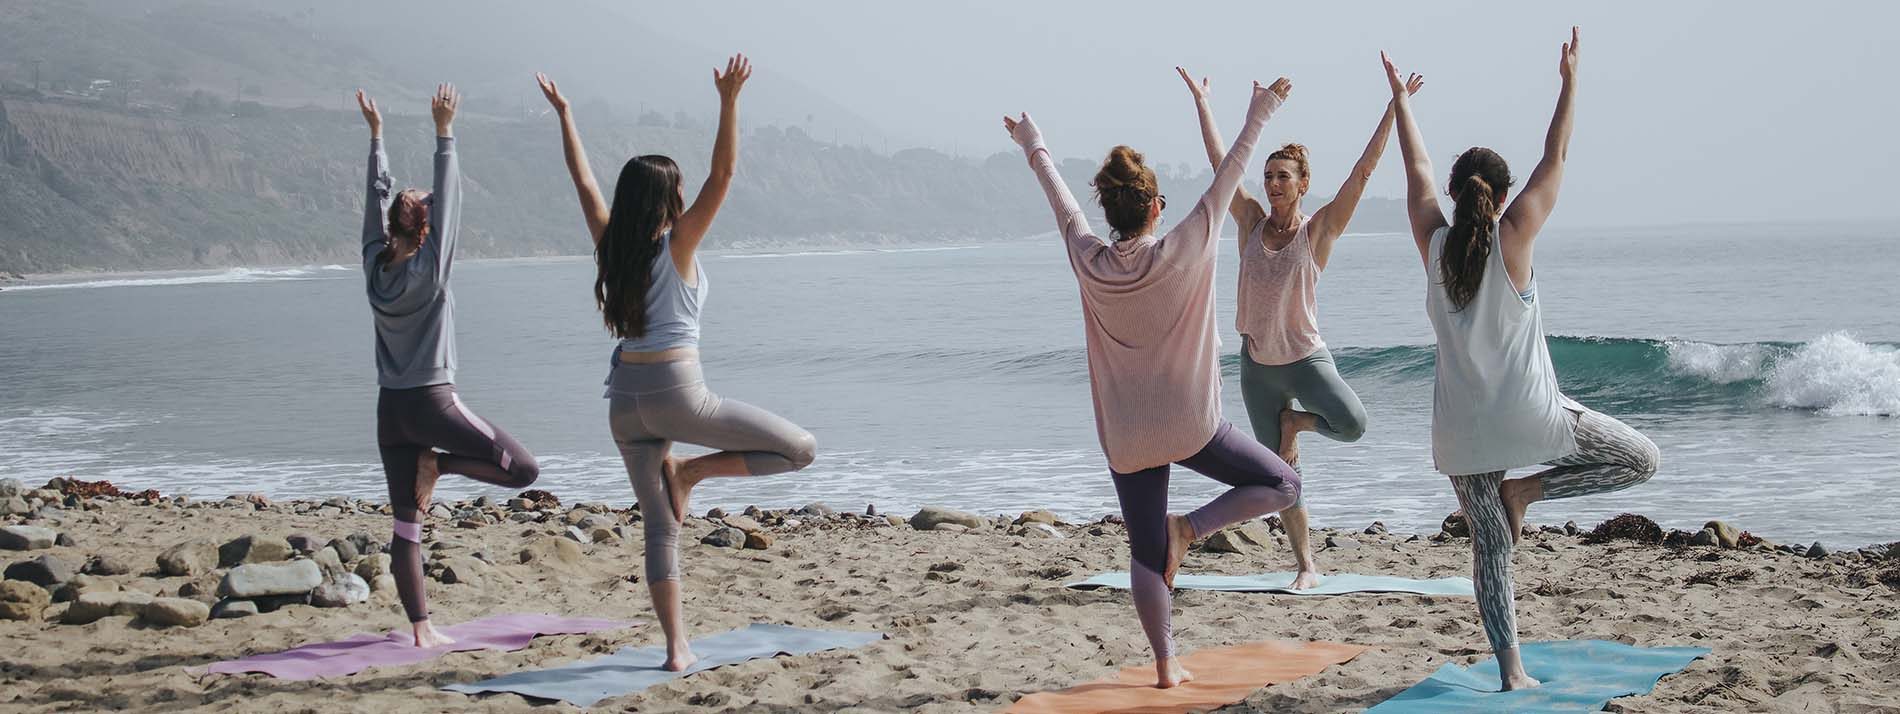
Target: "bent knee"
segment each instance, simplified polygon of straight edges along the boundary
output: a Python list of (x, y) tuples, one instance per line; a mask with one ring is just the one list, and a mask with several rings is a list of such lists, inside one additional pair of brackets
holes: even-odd
[(791, 440), (784, 455), (794, 470), (803, 470), (816, 460), (816, 437), (807, 431), (803, 431)]
[(1365, 435), (1367, 426), (1365, 414), (1357, 413), (1349, 416), (1343, 423), (1335, 425), (1335, 440), (1349, 443), (1358, 441)]
[(527, 456), (513, 464), (509, 472), (514, 477), (515, 483), (511, 485), (515, 488), (524, 488), (536, 482), (540, 475), (540, 467), (537, 461), (531, 456)]

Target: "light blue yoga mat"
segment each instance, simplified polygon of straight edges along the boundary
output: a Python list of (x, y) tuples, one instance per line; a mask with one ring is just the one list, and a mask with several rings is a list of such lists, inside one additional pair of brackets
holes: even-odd
[[(1323, 576), (1319, 586), (1303, 590), (1294, 590), (1290, 587), (1296, 574), (1291, 572), (1276, 572), (1251, 575), (1203, 575), (1179, 574), (1175, 581), (1175, 588), (1235, 592), (1265, 592), (1302, 595), (1337, 595), (1355, 593), (1401, 593), (1473, 597), (1473, 586), (1470, 578), (1452, 577), (1430, 580), (1419, 580), (1388, 576), (1345, 573)], [(1067, 584), (1069, 588), (1084, 589), (1106, 588), (1130, 589), (1130, 578), (1127, 572), (1100, 574), (1083, 581)]]
[(782, 654), (799, 655), (833, 649), (858, 647), (883, 639), (882, 633), (807, 629), (780, 625), (754, 624), (747, 627), (692, 640), (691, 647), (701, 660), (683, 672), (671, 672), (660, 669), (666, 655), (664, 646), (627, 647), (605, 657), (579, 661), (548, 669), (514, 673), (470, 684), (449, 685), (443, 689), (469, 694), (488, 692), (511, 692), (535, 698), (568, 701), (587, 708), (602, 700), (635, 692), (666, 681), (721, 666)]
[(1612, 698), (1649, 692), (1662, 677), (1679, 671), (1712, 650), (1698, 647), (1641, 648), (1608, 641), (1588, 640), (1526, 643), (1519, 648), (1527, 673), (1542, 682), (1540, 687), (1501, 693), (1498, 666), (1494, 657), (1467, 668), (1450, 662), (1426, 679), (1394, 697), (1367, 710), (1365, 714), (1438, 714), (1508, 712), (1515, 714), (1548, 714), (1601, 711)]

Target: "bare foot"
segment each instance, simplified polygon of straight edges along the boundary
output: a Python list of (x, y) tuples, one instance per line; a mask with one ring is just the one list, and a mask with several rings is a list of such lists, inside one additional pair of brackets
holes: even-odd
[(1528, 506), (1537, 499), (1538, 486), (1533, 477), (1504, 480), (1499, 486), (1499, 496), (1507, 516), (1507, 524), (1513, 545), (1520, 540)]
[(1519, 673), (1515, 675), (1502, 677), (1502, 691), (1508, 691), (1541, 687), (1541, 682), (1525, 673)]
[(670, 653), (662, 669), (674, 672), (684, 671), (694, 665), (699, 659), (687, 646), (682, 645), (678, 652)]
[(1281, 436), (1278, 454), (1289, 466), (1299, 461), (1298, 434), (1305, 431), (1314, 431), (1317, 421), (1316, 415), (1287, 408), (1280, 413)]
[(1291, 586), (1295, 590), (1304, 590), (1316, 587), (1320, 584), (1320, 576), (1316, 571), (1308, 569), (1303, 569), (1298, 572)]
[(1522, 664), (1521, 653), (1515, 646), (1496, 653), (1501, 679), (1501, 687), (1503, 691), (1534, 688), (1540, 686), (1541, 682), (1529, 676), (1525, 671)]
[(434, 648), (454, 644), (455, 640), (446, 636), (437, 631), (428, 619), (412, 624), (415, 646), (419, 648)]
[(431, 449), (424, 448), (419, 454), (417, 460), (417, 471), (415, 481), (415, 495), (418, 511), (425, 513), (429, 510), (434, 489), (440, 477), (438, 454)]
[(1164, 584), (1172, 590), (1176, 574), (1181, 566), (1195, 536), (1194, 527), (1189, 519), (1185, 516), (1171, 514), (1167, 517), (1168, 539), (1168, 556), (1163, 574)]
[(684, 459), (667, 456), (663, 463), (663, 482), (666, 487), (667, 494), (671, 502), (671, 507), (677, 521), (683, 523), (688, 514), (689, 501), (692, 484), (683, 482), (680, 467), (685, 463)]
[(1162, 689), (1171, 688), (1192, 681), (1193, 677), (1191, 672), (1179, 664), (1175, 658), (1156, 660), (1157, 680), (1156, 687)]

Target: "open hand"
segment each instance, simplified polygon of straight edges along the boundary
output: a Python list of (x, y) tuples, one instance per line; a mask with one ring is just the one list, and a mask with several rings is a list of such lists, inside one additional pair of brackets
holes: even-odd
[(544, 73), (536, 73), (535, 77), (540, 89), (551, 106), (560, 114), (566, 114), (569, 108), (569, 102), (560, 92), (556, 83)]
[(1424, 80), (1423, 75), (1416, 73), (1411, 73), (1408, 77), (1406, 84), (1406, 93), (1409, 95), (1415, 95), (1422, 87)]
[(356, 91), (356, 98), (365, 120), (369, 127), (373, 137), (380, 137), (382, 133), (382, 120), (379, 109), (374, 100), (367, 95), (362, 89)]
[(1285, 77), (1280, 77), (1266, 87), (1262, 87), (1256, 80), (1254, 83), (1254, 91), (1256, 96), (1263, 91), (1272, 92), (1275, 96), (1282, 101), (1286, 100), (1290, 93), (1293, 86), (1290, 80)]
[(718, 69), (714, 69), (714, 81), (722, 100), (730, 102), (736, 99), (741, 89), (752, 73), (752, 67), (749, 59), (742, 54), (736, 54), (729, 59), (725, 72), (722, 74)]
[(1198, 101), (1205, 101), (1211, 92), (1211, 86), (1207, 77), (1203, 77), (1199, 83), (1194, 82), (1189, 72), (1178, 65), (1176, 69), (1194, 97)]
[(1019, 118), (1003, 117), (1003, 124), (1013, 140), (1020, 146), (1026, 149), (1041, 143), (1042, 139), (1039, 129), (1027, 113), (1022, 113)]
[(1560, 74), (1564, 80), (1569, 81), (1574, 80), (1578, 61), (1579, 30), (1578, 26), (1573, 26), (1571, 40), (1562, 46), (1560, 62)]
[(432, 96), (431, 105), (431, 110), (438, 132), (438, 136), (449, 136), (451, 125), (459, 105), (460, 95), (451, 83), (445, 83), (438, 86), (438, 91)]
[(1410, 91), (1408, 87), (1409, 82), (1400, 78), (1400, 73), (1395, 63), (1386, 52), (1381, 51), (1380, 55), (1386, 74), (1390, 88), (1395, 99), (1403, 93), (1409, 96)]

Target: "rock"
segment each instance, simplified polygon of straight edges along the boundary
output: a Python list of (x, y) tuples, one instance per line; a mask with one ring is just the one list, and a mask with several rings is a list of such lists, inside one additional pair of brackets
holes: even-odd
[(68, 602), (73, 601), (86, 594), (97, 592), (117, 592), (122, 589), (118, 583), (96, 576), (81, 574), (55, 588), (52, 594), (52, 601), (57, 602)]
[(10, 478), (0, 479), (0, 498), (13, 498), (21, 496), (25, 490), (23, 483), (16, 479)]
[(754, 519), (750, 517), (742, 515), (730, 515), (721, 519), (726, 526), (737, 529), (744, 533), (752, 533), (764, 531), (764, 526)]
[(221, 581), (218, 591), (221, 596), (239, 598), (259, 598), (284, 595), (306, 594), (323, 582), (323, 571), (313, 560), (299, 560), (286, 563), (270, 564), (245, 564), (232, 569)]
[(133, 569), (130, 563), (115, 555), (107, 554), (94, 555), (82, 568), (81, 572), (90, 575), (122, 575), (131, 573)]
[(544, 565), (572, 566), (581, 562), (585, 554), (576, 542), (562, 537), (544, 536), (531, 542), (518, 553), (519, 563), (540, 563)]
[(220, 599), (217, 593), (218, 586), (222, 580), (222, 573), (213, 572), (201, 576), (180, 586), (175, 594), (179, 597), (194, 600), (208, 604), (216, 603)]
[(581, 519), (577, 525), (584, 530), (591, 532), (598, 529), (608, 528), (612, 528), (619, 524), (616, 518), (609, 515), (595, 513), (588, 515)]
[(909, 519), (910, 525), (917, 530), (932, 530), (939, 524), (953, 524), (960, 525), (967, 529), (975, 529), (987, 526), (987, 520), (974, 514), (930, 506), (925, 506)]
[(1045, 523), (1036, 522), (1024, 525), (1024, 537), (1044, 539), (1060, 539), (1065, 537), (1059, 530), (1052, 525)]
[(523, 498), (512, 498), (507, 503), (507, 508), (512, 511), (531, 511), (535, 509), (535, 502), (531, 500)]
[(278, 562), (288, 559), (293, 551), (286, 539), (263, 536), (247, 535), (228, 542), (218, 548), (218, 566), (227, 568), (246, 564)]
[(1441, 523), (1441, 532), (1452, 537), (1469, 537), (1469, 527), (1465, 515), (1460, 509), (1448, 515)]
[(1326, 546), (1330, 549), (1354, 549), (1359, 548), (1361, 544), (1356, 540), (1346, 536), (1328, 535), (1325, 540)]
[(380, 539), (368, 533), (358, 533), (350, 536), (346, 539), (355, 548), (359, 556), (386, 552), (388, 540)]
[(1695, 538), (1697, 534), (1678, 529), (1671, 529), (1664, 536), (1662, 540), (1662, 545), (1669, 548), (1680, 548), (1688, 546)]
[(1825, 558), (1831, 552), (1823, 546), (1819, 541), (1816, 541), (1802, 553), (1805, 557), (1813, 559)]
[(1741, 531), (1733, 526), (1719, 520), (1713, 520), (1706, 523), (1704, 529), (1713, 531), (1720, 546), (1726, 549), (1734, 549), (1741, 546)]
[(578, 543), (585, 544), (589, 544), (593, 543), (591, 534), (581, 529), (577, 526), (568, 526), (563, 533), (565, 537)]
[(1013, 520), (1013, 525), (1024, 525), (1036, 523), (1054, 526), (1063, 523), (1056, 514), (1047, 510), (1036, 510), (1023, 513)]
[(602, 528), (596, 528), (591, 531), (590, 536), (594, 543), (616, 543), (622, 540), (617, 533), (618, 529)]
[(315, 552), (318, 548), (322, 547), (322, 543), (314, 536), (306, 534), (294, 534), (285, 539), (286, 544), (295, 552), (299, 554), (307, 554)]
[(1690, 545), (1701, 546), (1716, 546), (1720, 545), (1720, 541), (1718, 537), (1717, 532), (1714, 528), (1706, 527), (1690, 538)]
[(715, 507), (706, 511), (705, 518), (709, 520), (717, 520), (725, 518), (727, 514), (722, 508)]
[(478, 497), (473, 501), (472, 505), (477, 508), (485, 509), (491, 507), (493, 504), (493, 500), (490, 496), (484, 495)]
[(465, 584), (479, 587), (489, 566), (470, 556), (452, 556), (445, 559), (438, 575), (438, 580), (446, 584)]
[(836, 515), (835, 510), (821, 502), (814, 502), (801, 507), (792, 512), (795, 514), (815, 518), (828, 518)]
[(349, 605), (366, 601), (369, 597), (371, 592), (369, 583), (355, 573), (339, 573), (328, 578), (311, 593), (311, 605), (322, 608), (345, 607)]
[(1383, 535), (1388, 533), (1386, 525), (1381, 521), (1376, 521), (1364, 530), (1362, 534), (1371, 535)]
[(35, 526), (18, 525), (0, 528), (0, 550), (14, 550), (18, 551), (44, 549), (53, 547), (58, 539), (59, 533), (51, 529)]
[(19, 580), (50, 588), (72, 579), (76, 574), (70, 564), (55, 556), (45, 555), (33, 559), (15, 563), (7, 567), (4, 572), (4, 580)]
[(1568, 521), (1564, 524), (1563, 529), (1564, 533), (1571, 536), (1577, 536), (1582, 532), (1580, 527), (1576, 523), (1575, 521)]
[(302, 593), (270, 596), (251, 599), (260, 613), (270, 613), (292, 605), (308, 605), (310, 600), (310, 593)]
[(701, 538), (700, 543), (722, 548), (742, 548), (745, 541), (743, 532), (731, 527), (721, 527)]
[(210, 607), (209, 614), (212, 619), (224, 619), (241, 618), (259, 614), (258, 604), (248, 600), (225, 599), (217, 602)]
[(330, 540), (325, 546), (335, 551), (341, 561), (347, 563), (356, 561), (363, 553), (348, 540), (339, 538)]
[(197, 627), (210, 618), (210, 605), (194, 600), (177, 598), (156, 598), (142, 608), (139, 616), (143, 621), (155, 625), (173, 627)]
[(363, 558), (356, 566), (354, 573), (365, 580), (373, 582), (379, 577), (390, 573), (391, 558), (388, 554), (378, 553)]
[(445, 504), (437, 503), (428, 510), (428, 516), (440, 520), (450, 520), (453, 516), (452, 512)]
[(1201, 550), (1208, 552), (1223, 553), (1244, 553), (1258, 551), (1270, 546), (1273, 537), (1268, 527), (1259, 521), (1249, 521), (1218, 531), (1205, 540)]
[(22, 581), (0, 581), (0, 620), (28, 621), (38, 619), (46, 606), (50, 604), (50, 597), (44, 588)]
[(762, 532), (746, 532), (745, 537), (744, 548), (762, 550), (769, 549), (773, 543), (773, 540), (769, 534)]
[(908, 522), (899, 516), (891, 515), (885, 517), (888, 524), (893, 526), (904, 525)]
[(91, 623), (106, 617), (119, 616), (137, 616), (153, 599), (150, 595), (138, 592), (98, 592), (86, 594), (73, 601), (61, 620), (66, 624), (82, 625)]
[(385, 573), (372, 580), (370, 584), (373, 593), (396, 593), (398, 588), (396, 581), (393, 575)]
[(931, 527), (929, 530), (954, 533), (964, 533), (970, 531), (970, 527), (958, 523), (942, 522)]
[(310, 559), (317, 564), (327, 579), (339, 574), (348, 572), (339, 554), (326, 546), (325, 548), (315, 553)]
[(867, 504), (864, 515), (874, 517), (879, 515), (874, 504)]
[(5, 516), (24, 515), (31, 512), (31, 505), (21, 498), (17, 496), (0, 498), (0, 516)]

